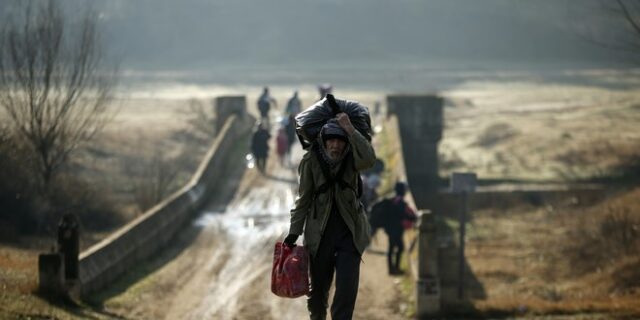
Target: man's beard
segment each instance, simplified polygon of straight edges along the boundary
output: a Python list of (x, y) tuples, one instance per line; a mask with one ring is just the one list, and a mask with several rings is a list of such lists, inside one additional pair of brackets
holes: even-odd
[(342, 152), (338, 154), (334, 157), (331, 153), (322, 142), (321, 144), (318, 144), (319, 153), (321, 154), (324, 161), (329, 164), (332, 168), (339, 164), (344, 158), (349, 151), (350, 153), (350, 148), (349, 144), (346, 144), (346, 145)]
[(342, 152), (336, 151), (329, 151), (329, 156), (332, 161), (336, 161), (339, 160), (342, 154)]

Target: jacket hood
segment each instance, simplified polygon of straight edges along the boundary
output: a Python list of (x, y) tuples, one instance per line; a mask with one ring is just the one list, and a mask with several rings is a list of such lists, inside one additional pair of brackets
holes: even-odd
[(332, 160), (326, 148), (324, 143), (325, 139), (323, 139), (323, 133), (321, 132), (318, 137), (318, 141), (317, 142), (320, 154), (321, 154), (324, 161), (332, 168), (336, 167), (336, 166), (342, 162), (350, 150), (350, 145), (347, 139), (347, 142), (345, 148), (343, 152), (339, 158), (335, 160)]

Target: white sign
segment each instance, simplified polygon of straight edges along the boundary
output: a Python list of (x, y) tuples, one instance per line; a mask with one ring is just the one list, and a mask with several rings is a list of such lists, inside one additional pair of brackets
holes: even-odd
[(452, 173), (451, 178), (451, 192), (456, 193), (474, 193), (477, 182), (477, 177), (475, 173)]

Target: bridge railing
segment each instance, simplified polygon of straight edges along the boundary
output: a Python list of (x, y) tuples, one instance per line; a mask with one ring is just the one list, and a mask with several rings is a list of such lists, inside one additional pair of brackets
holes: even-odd
[(229, 164), (239, 159), (230, 159), (231, 150), (240, 138), (246, 137), (251, 128), (253, 122), (249, 116), (233, 114), (229, 116), (225, 123), (219, 130), (216, 138), (206, 154), (198, 169), (191, 179), (185, 186), (109, 236), (105, 239), (84, 251), (80, 255), (79, 261), (80, 293), (86, 295), (103, 288), (112, 282), (126, 271), (150, 257), (167, 244), (170, 240), (190, 218), (208, 199), (217, 182), (223, 181)]

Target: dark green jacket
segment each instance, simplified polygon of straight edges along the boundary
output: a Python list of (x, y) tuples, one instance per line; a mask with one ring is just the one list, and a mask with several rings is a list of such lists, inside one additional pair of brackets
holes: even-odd
[(342, 180), (351, 187), (342, 187), (336, 183), (326, 192), (317, 194), (316, 190), (326, 182), (319, 160), (311, 148), (303, 157), (298, 168), (299, 178), (299, 189), (294, 208), (291, 211), (290, 229), (289, 234), (302, 235), (304, 230), (304, 243), (312, 256), (317, 252), (331, 209), (331, 197), (335, 197), (338, 211), (344, 220), (351, 232), (356, 249), (362, 254), (370, 239), (370, 227), (363, 206), (356, 195), (359, 171), (372, 167), (376, 159), (375, 153), (371, 145), (358, 131), (354, 131), (349, 140), (351, 156), (347, 157), (338, 165), (332, 169), (332, 174), (336, 174), (340, 167), (346, 165)]

